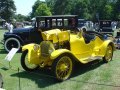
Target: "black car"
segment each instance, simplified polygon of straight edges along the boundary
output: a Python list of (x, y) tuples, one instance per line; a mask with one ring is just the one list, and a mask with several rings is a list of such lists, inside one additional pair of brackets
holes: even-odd
[(19, 28), (13, 29), (13, 32), (12, 33), (8, 32), (5, 32), (4, 35), (4, 46), (6, 51), (8, 52), (13, 48), (18, 48), (20, 51), (21, 46), (26, 45), (24, 44), (35, 43), (39, 44), (42, 40), (41, 32), (43, 31), (52, 29), (57, 28), (63, 30), (75, 30), (75, 29), (78, 25), (78, 19), (77, 15), (55, 15), (53, 16), (40, 16), (36, 17), (36, 19), (33, 27), (29, 28)]
[(109, 34), (113, 35), (113, 31), (114, 33), (112, 26), (112, 21), (110, 20), (100, 20), (99, 23), (99, 32), (103, 33), (104, 34)]

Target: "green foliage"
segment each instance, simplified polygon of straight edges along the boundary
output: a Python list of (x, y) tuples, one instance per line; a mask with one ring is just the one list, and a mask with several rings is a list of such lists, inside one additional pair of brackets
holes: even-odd
[(72, 7), (71, 8), (72, 4), (72, 0), (57, 0), (55, 1), (54, 10), (54, 14), (61, 15), (65, 14), (69, 14)]
[(104, 19), (111, 19), (113, 16), (112, 17), (113, 13), (112, 15), (113, 11), (113, 9), (111, 5), (105, 5), (104, 10), (103, 8), (104, 15)]
[(117, 0), (117, 1), (114, 6), (114, 13), (115, 15), (114, 14), (115, 19), (116, 19), (120, 20), (120, 0)]
[(44, 3), (39, 0), (37, 0), (32, 7), (31, 17), (33, 17), (31, 18), (35, 17), (35, 13), (40, 4), (42, 3)]
[(0, 16), (4, 19), (8, 21), (13, 18), (15, 11), (16, 11), (16, 7), (13, 0), (0, 0)]
[(54, 7), (56, 0), (45, 0), (45, 1), (47, 5), (50, 9), (51, 13), (54, 14)]
[(18, 14), (13, 17), (17, 20), (16, 21), (20, 22), (27, 21), (31, 21), (31, 20), (30, 16), (26, 16), (19, 14)]
[(89, 1), (87, 0), (78, 0), (74, 6), (74, 7), (71, 12), (73, 14), (79, 15), (80, 18), (84, 18), (89, 19), (91, 17), (89, 13), (89, 8), (88, 7)]
[(41, 3), (38, 7), (35, 12), (35, 16), (47, 16), (51, 15), (50, 8), (47, 7), (47, 4), (43, 3)]
[(75, 14), (79, 15), (80, 18), (82, 18), (94, 20), (96, 19), (96, 15), (99, 15), (100, 19), (114, 19), (119, 17), (119, 13), (120, 9), (119, 10), (120, 4), (120, 0), (45, 0), (48, 6), (49, 7), (50, 7), (52, 14), (60, 14), (58, 15), (65, 14)]
[(22, 22), (23, 21), (24, 21), (25, 16), (20, 14), (19, 14), (15, 16), (16, 21)]

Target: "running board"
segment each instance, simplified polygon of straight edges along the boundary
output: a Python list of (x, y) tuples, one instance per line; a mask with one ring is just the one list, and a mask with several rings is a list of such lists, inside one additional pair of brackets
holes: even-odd
[(87, 63), (95, 60), (102, 59), (102, 56), (94, 56), (96, 57), (91, 56), (91, 57), (81, 59), (83, 63)]

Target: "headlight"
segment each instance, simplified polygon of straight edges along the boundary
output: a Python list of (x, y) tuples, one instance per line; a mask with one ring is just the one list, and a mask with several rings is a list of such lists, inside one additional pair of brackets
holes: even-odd
[(34, 51), (36, 51), (40, 49), (40, 46), (36, 44), (33, 46)]

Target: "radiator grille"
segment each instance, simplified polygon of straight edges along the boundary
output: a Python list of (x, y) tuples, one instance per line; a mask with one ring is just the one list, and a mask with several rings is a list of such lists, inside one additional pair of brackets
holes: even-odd
[(52, 43), (49, 41), (42, 41), (40, 45), (41, 51), (41, 55), (44, 56), (48, 56), (54, 51), (54, 47)]

